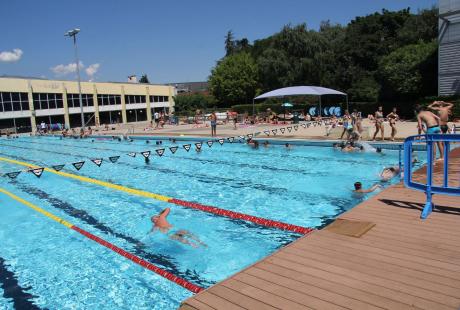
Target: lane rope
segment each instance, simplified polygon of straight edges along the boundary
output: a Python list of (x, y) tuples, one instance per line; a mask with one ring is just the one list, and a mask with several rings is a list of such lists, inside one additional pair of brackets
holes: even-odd
[(82, 229), (43, 209), (29, 202), (2, 188), (0, 188), (0, 192), (45, 216), (73, 230), (107, 248), (139, 265), (177, 284), (194, 293), (198, 293), (205, 289), (198, 286), (163, 269), (153, 264), (148, 262), (137, 256), (128, 252), (101, 238), (94, 235), (87, 231)]
[[(87, 177), (77, 175), (48, 168), (45, 168), (45, 171), (49, 172), (65, 177), (109, 188), (111, 189), (128, 193), (132, 195), (155, 199), (161, 201), (213, 214), (224, 217), (251, 222), (261, 226), (276, 228), (282, 230), (290, 231), (301, 234), (307, 234), (314, 230), (313, 228), (299, 226), (278, 221), (263, 218), (242, 213), (223, 209), (217, 207), (209, 206), (198, 203), (186, 201), (158, 194), (136, 189), (134, 189), (119, 185)], [(10, 163), (25, 166), (31, 168), (37, 168), (40, 166), (8, 158), (0, 157), (0, 161), (4, 161)]]

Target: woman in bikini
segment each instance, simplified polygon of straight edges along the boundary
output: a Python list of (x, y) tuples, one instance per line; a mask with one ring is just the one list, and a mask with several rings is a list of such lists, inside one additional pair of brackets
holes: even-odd
[(375, 132), (372, 140), (375, 141), (375, 139), (380, 130), (381, 133), (381, 140), (384, 141), (384, 126), (383, 124), (384, 120), (383, 111), (383, 107), (381, 106), (380, 105), (378, 109), (375, 113), (375, 124), (376, 130)]
[(392, 130), (391, 135), (391, 141), (394, 141), (395, 136), (397, 132), (396, 125), (396, 121), (400, 120), (399, 119), (399, 115), (395, 112), (397, 112), (397, 108), (393, 108), (392, 112), (387, 115), (387, 118), (389, 122), (389, 124)]

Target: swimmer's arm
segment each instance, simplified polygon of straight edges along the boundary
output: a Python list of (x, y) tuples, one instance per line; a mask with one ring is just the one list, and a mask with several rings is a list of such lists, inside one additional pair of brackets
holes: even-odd
[(422, 120), (419, 114), (417, 117), (417, 118), (419, 133), (420, 134), (423, 130)]

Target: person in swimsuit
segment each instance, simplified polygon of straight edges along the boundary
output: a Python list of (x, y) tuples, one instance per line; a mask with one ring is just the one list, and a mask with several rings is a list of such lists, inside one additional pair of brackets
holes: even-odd
[(216, 113), (214, 112), (212, 112), (210, 116), (211, 126), (211, 134), (212, 136), (216, 136), (217, 119)]
[(449, 115), (454, 104), (442, 101), (435, 101), (427, 107), (430, 109), (436, 111), (440, 119), (440, 127), (441, 131), (444, 135), (448, 133), (449, 126), (448, 128)]
[(395, 136), (397, 132), (396, 127), (396, 121), (400, 120), (399, 119), (399, 116), (398, 116), (396, 107), (394, 107), (392, 111), (392, 112), (387, 115), (387, 119), (389, 120), (389, 124), (392, 130), (391, 135), (391, 141), (394, 141)]
[(351, 117), (348, 110), (345, 110), (343, 118), (343, 131), (341, 135), (340, 139), (343, 139), (344, 134), (347, 133), (347, 139), (349, 138), (348, 135), (349, 129), (351, 125), (351, 128), (353, 128), (351, 122)]
[(205, 243), (204, 243), (197, 237), (188, 231), (180, 229), (174, 229), (172, 225), (168, 222), (167, 218), (170, 212), (170, 208), (166, 208), (157, 215), (151, 217), (151, 221), (153, 225), (151, 232), (157, 230), (167, 235), (171, 239), (196, 248), (200, 246), (208, 247)]
[(400, 170), (399, 166), (391, 166), (393, 167), (388, 167), (383, 169), (380, 175), (382, 181), (386, 182), (399, 175), (400, 174)]
[(373, 185), (371, 188), (367, 189), (363, 189), (362, 187), (362, 183), (360, 182), (355, 182), (354, 184), (354, 188), (353, 192), (356, 193), (364, 194), (372, 192), (379, 188), (381, 188), (381, 186), (377, 184)]
[[(420, 105), (416, 105), (415, 109), (415, 113), (417, 117), (419, 131), (423, 129), (423, 123), (426, 127), (426, 134), (441, 134), (440, 123), (440, 118), (436, 115), (429, 111), (426, 111), (424, 107)], [(440, 156), (439, 160), (443, 160), (444, 156), (444, 147), (442, 142), (436, 142), (440, 152)], [(433, 158), (436, 158), (436, 147), (433, 147), (433, 154), (434, 152)]]
[(381, 106), (379, 106), (377, 111), (375, 113), (375, 124), (376, 130), (375, 132), (372, 140), (375, 141), (376, 137), (380, 130), (381, 134), (381, 140), (384, 141), (384, 126), (383, 124), (384, 120), (383, 111), (383, 107)]

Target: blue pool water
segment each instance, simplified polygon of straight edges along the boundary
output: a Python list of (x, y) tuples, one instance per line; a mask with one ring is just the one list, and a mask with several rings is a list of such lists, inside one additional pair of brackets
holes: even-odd
[[(278, 145), (254, 150), (242, 144), (214, 144), (210, 149), (205, 143), (201, 153), (179, 149), (175, 155), (166, 150), (164, 157), (152, 156), (150, 164), (145, 164), (141, 154), (134, 158), (127, 156), (127, 152), (153, 150), (159, 147), (141, 140), (129, 142), (78, 140), (27, 137), (13, 140), (0, 139), (0, 156), (45, 166), (68, 163), (64, 171), (168, 196), (303, 226), (318, 229), (365, 198), (351, 195), (353, 183), (360, 180), (366, 187), (378, 181), (378, 174), (384, 166), (398, 165), (397, 151), (385, 151), (383, 155), (372, 153), (345, 154), (328, 147), (294, 146), (290, 151)], [(195, 284), (205, 288), (229, 276), (298, 238), (297, 234), (263, 227), (242, 221), (237, 221), (110, 189), (45, 172), (40, 179), (29, 173), (23, 173), (16, 179), (0, 178), (0, 187), (158, 266)], [(0, 278), (0, 309), (10, 309), (22, 303), (48, 309), (80, 309), (84, 308), (111, 309), (176, 309), (181, 301), (192, 295), (189, 291), (143, 268), (13, 200), (0, 193), (0, 270), (10, 275), (7, 280)], [(209, 246), (196, 249), (176, 242), (157, 232), (151, 233), (150, 217), (167, 207), (171, 208), (170, 222), (176, 227), (191, 231)], [(105, 162), (99, 168), (88, 159), (122, 155), (116, 164)], [(24, 168), (0, 160), (0, 173), (20, 170)], [(88, 161), (78, 173), (69, 163), (82, 160)], [(6, 286), (14, 282), (19, 286), (13, 293)], [(172, 145), (165, 140), (165, 147)]]

